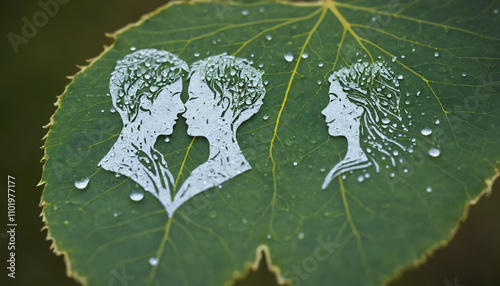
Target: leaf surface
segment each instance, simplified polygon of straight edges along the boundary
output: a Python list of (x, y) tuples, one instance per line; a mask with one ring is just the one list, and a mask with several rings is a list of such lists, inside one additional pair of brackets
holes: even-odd
[[(42, 198), (44, 219), (58, 251), (66, 254), (70, 274), (91, 285), (115, 285), (124, 281), (131, 285), (222, 285), (245, 271), (245, 264), (254, 261), (256, 247), (265, 245), (282, 276), (296, 285), (378, 285), (394, 276), (398, 268), (415, 263), (426, 252), (449, 239), (470, 203), (489, 187), (499, 165), (500, 122), (499, 71), (500, 23), (497, 2), (450, 1), (437, 4), (430, 1), (363, 1), (286, 3), (267, 2), (204, 2), (172, 3), (117, 33), (115, 44), (76, 76), (60, 98), (45, 144), (46, 154), (42, 181), (46, 184)], [(264, 72), (266, 93), (261, 110), (238, 128), (237, 140), (252, 169), (191, 199), (169, 218), (162, 205), (148, 192), (140, 202), (132, 201), (128, 196), (139, 187), (133, 180), (102, 169), (97, 165), (115, 143), (122, 129), (122, 122), (108, 95), (110, 75), (118, 61), (131, 52), (131, 46), (140, 49), (153, 48), (174, 53), (190, 65), (205, 57), (224, 53), (247, 59)], [(329, 77), (333, 72), (357, 63), (369, 63), (383, 60), (400, 79), (402, 122), (394, 131), (407, 148), (395, 156), (396, 164), (382, 163), (378, 172), (372, 167), (335, 177), (324, 191), (321, 187), (328, 171), (345, 157), (348, 147), (345, 137), (331, 137), (321, 111), (329, 104)], [(195, 168), (208, 159), (209, 145), (205, 138), (187, 136), (184, 118), (180, 117), (168, 142), (161, 136), (155, 146), (164, 156), (174, 177), (176, 191)], [(75, 187), (75, 180), (90, 178), (88, 186), (81, 190)], [(432, 147), (441, 150), (438, 157), (428, 155)], [(433, 131), (429, 136), (421, 133), (426, 127)], [(151, 265), (150, 258), (158, 259), (158, 265)]]

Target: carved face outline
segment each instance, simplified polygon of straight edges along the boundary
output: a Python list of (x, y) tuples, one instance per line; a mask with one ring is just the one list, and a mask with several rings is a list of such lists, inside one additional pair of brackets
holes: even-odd
[(336, 80), (330, 84), (329, 95), (330, 100), (328, 105), (321, 112), (325, 117), (325, 121), (329, 128), (329, 134), (333, 136), (347, 136), (353, 132), (359, 132), (360, 123), (359, 118), (364, 112), (363, 108), (352, 102), (348, 99), (348, 95), (344, 92), (339, 82)]

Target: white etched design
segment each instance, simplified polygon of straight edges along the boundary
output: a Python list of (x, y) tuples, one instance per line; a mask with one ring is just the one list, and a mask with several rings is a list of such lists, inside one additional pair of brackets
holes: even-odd
[(192, 171), (190, 175), (180, 188), (171, 205), (166, 209), (170, 216), (174, 213), (176, 209), (192, 197), (208, 189), (218, 185), (252, 168), (242, 153), (237, 141), (236, 134), (238, 127), (245, 121), (257, 113), (263, 103), (263, 99), (265, 95), (265, 90), (262, 78), (263, 72), (254, 68), (246, 60), (223, 54), (204, 59), (194, 63), (191, 67), (190, 81), (188, 90), (189, 98), (185, 105), (187, 110), (183, 115), (188, 126), (187, 133), (192, 136), (201, 136), (207, 138), (210, 150), (208, 160)]
[[(110, 81), (110, 93), (114, 109), (119, 113), (123, 122), (123, 128), (115, 143), (98, 165), (105, 169), (131, 178), (146, 191), (154, 195), (164, 207), (170, 218), (177, 208), (194, 196), (251, 169), (250, 165), (242, 153), (236, 138), (237, 128), (256, 113), (264, 102), (265, 90), (262, 78), (263, 72), (252, 67), (248, 61), (224, 54), (210, 57), (194, 63), (190, 74), (187, 64), (171, 53), (154, 49), (145, 49), (131, 53), (118, 62)], [(184, 111), (189, 135), (206, 137), (209, 143), (210, 153), (207, 161), (194, 169), (172, 199), (175, 181), (162, 154), (154, 148), (158, 136), (172, 134), (178, 115)], [(189, 98), (185, 105), (181, 100), (180, 95), (183, 89), (182, 80), (189, 76), (190, 81), (188, 89)], [(132, 201), (140, 201), (143, 197), (142, 192), (129, 195)]]
[(174, 180), (161, 153), (154, 148), (158, 136), (171, 134), (179, 113), (182, 113), (185, 109), (180, 97), (182, 90), (182, 82), (189, 72), (189, 68), (187, 64), (171, 53), (154, 49), (145, 49), (131, 53), (118, 62), (111, 76), (110, 83), (110, 93), (114, 109), (120, 114), (123, 124), (123, 128), (115, 143), (98, 165), (107, 170), (124, 175), (132, 179), (144, 189), (152, 194), (162, 203), (165, 208), (171, 203), (171, 191), (174, 185)]
[[(395, 134), (398, 127), (406, 128), (402, 122), (400, 103), (401, 96), (399, 88), (399, 81), (395, 74), (383, 62), (365, 63), (359, 62), (347, 68), (343, 68), (329, 76), (330, 85), (329, 92), (329, 103), (322, 113), (328, 126), (328, 133), (333, 136), (342, 136), (347, 139), (348, 149), (345, 157), (330, 170), (323, 183), (322, 189), (326, 188), (333, 179), (344, 173), (374, 166), (377, 173), (383, 164), (387, 169), (389, 165), (396, 166), (396, 159), (400, 151), (404, 152), (408, 149), (398, 142), (401, 138)], [(383, 161), (387, 161), (386, 165)]]

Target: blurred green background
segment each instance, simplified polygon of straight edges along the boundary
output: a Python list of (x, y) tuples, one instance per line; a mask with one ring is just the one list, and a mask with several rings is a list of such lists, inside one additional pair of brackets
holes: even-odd
[[(84, 1), (58, 0), (67, 3), (59, 5), (59, 11), (52, 17), (48, 17), (47, 23), (38, 29), (32, 38), (19, 45), (16, 53), (7, 35), (11, 32), (22, 36), (23, 16), (31, 20), (34, 14), (41, 10), (37, 0), (3, 0), (1, 4), (2, 26), (0, 81), (1, 95), (2, 148), (3, 152), (1, 171), (5, 187), (8, 174), (16, 177), (17, 228), (16, 279), (8, 279), (6, 269), (6, 187), (0, 200), (3, 219), (0, 227), (1, 285), (77, 285), (74, 281), (66, 276), (63, 258), (52, 253), (49, 242), (45, 240), (46, 231), (39, 231), (43, 226), (38, 205), (42, 188), (36, 187), (41, 175), (42, 165), (39, 161), (43, 154), (41, 139), (47, 131), (41, 126), (47, 124), (54, 110), (55, 96), (61, 94), (70, 81), (65, 77), (78, 71), (77, 65), (86, 65), (86, 60), (101, 54), (104, 45), (109, 45), (113, 42), (103, 34), (107, 32), (113, 32), (129, 23), (136, 22), (141, 16), (165, 4), (166, 0), (116, 0), (104, 1), (90, 0)], [(470, 285), (500, 285), (500, 204), (500, 182), (496, 182), (492, 195), (483, 198), (471, 208), (470, 215), (449, 245), (435, 252), (425, 264), (405, 272), (401, 278), (391, 283), (390, 286), (419, 285), (443, 285), (447, 286)], [(276, 285), (273, 275), (267, 271), (264, 264), (258, 271), (250, 273), (245, 281), (238, 281), (236, 286), (255, 285)]]

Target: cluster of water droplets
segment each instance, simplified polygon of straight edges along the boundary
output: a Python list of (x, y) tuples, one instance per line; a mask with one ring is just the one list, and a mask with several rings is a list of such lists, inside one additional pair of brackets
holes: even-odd
[(140, 98), (145, 95), (151, 100), (160, 88), (176, 81), (183, 76), (187, 75), (189, 68), (187, 64), (175, 55), (166, 51), (151, 49), (144, 49), (135, 51), (135, 47), (131, 48), (134, 52), (125, 56), (122, 60), (118, 60), (115, 69), (111, 74), (110, 85), (110, 94), (114, 102), (115, 107), (125, 112), (131, 120), (137, 112), (140, 102)]
[(265, 89), (262, 77), (264, 72), (251, 66), (251, 63), (247, 60), (224, 54), (210, 57), (194, 63), (192, 69), (200, 73), (202, 79), (210, 86), (218, 86), (223, 88), (224, 92), (221, 99), (228, 96), (232, 104), (232, 109), (235, 113), (239, 110), (245, 110), (252, 107), (259, 100), (261, 100), (265, 93)]

